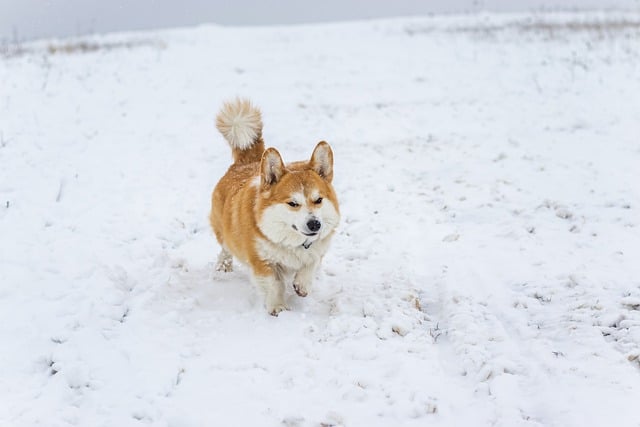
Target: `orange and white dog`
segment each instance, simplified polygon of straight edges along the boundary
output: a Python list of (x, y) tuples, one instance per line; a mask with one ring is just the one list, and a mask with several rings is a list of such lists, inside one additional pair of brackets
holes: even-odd
[(300, 161), (285, 165), (278, 151), (274, 148), (264, 149), (261, 112), (247, 100), (237, 99), (224, 104), (217, 117), (216, 126), (230, 145), (234, 162), (213, 190), (210, 223), (222, 249), (218, 258), (217, 269), (225, 272), (232, 271), (233, 256), (251, 268), (253, 282), (265, 291), (267, 312), (275, 316), (286, 308), (284, 296), (285, 282), (292, 280), (295, 292), (302, 297), (307, 295), (316, 269), (327, 250), (340, 218), (337, 197), (331, 184), (333, 176), (333, 154), (330, 145), (323, 141), (317, 144), (309, 161)]

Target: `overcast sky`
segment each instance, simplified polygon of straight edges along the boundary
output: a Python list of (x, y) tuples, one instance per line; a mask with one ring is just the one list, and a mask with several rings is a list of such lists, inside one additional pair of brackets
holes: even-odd
[(301, 23), (418, 15), (437, 13), (475, 12), (484, 10), (495, 11), (518, 11), (548, 9), (640, 9), (640, 0), (411, 0), (233, 0), (229, 1), (215, 0), (0, 0), (0, 40), (18, 39), (23, 40), (47, 37), (61, 37), (95, 33), (195, 25), (203, 23), (214, 23), (226, 25), (267, 25)]

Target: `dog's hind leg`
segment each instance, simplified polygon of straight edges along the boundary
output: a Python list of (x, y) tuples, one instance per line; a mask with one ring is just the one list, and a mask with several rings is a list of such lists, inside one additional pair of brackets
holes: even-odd
[(224, 248), (223, 247), (218, 257), (216, 265), (216, 270), (218, 271), (229, 272), (233, 271), (233, 258), (231, 253)]

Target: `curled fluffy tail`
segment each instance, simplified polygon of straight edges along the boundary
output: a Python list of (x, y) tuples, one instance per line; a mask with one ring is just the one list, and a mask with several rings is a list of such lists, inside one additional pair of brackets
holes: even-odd
[(264, 148), (264, 143), (262, 137), (262, 122), (260, 110), (256, 107), (247, 99), (236, 98), (236, 100), (225, 102), (222, 107), (216, 118), (216, 126), (227, 141), (231, 148), (235, 163), (248, 163), (260, 161)]

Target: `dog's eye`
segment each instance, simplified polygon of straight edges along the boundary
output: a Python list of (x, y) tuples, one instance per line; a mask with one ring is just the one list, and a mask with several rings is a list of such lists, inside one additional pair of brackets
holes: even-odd
[(294, 201), (291, 201), (287, 203), (289, 206), (294, 207), (298, 207), (299, 205), (298, 203)]
[(323, 200), (323, 199), (324, 198), (320, 197), (314, 201), (314, 204), (321, 204)]

